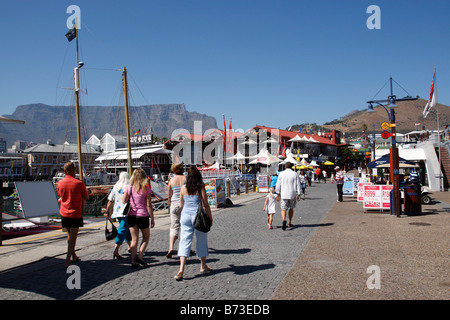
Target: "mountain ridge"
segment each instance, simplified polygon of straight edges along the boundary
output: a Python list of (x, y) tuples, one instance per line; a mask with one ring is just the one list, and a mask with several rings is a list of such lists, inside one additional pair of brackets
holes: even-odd
[[(13, 114), (3, 116), (14, 119), (26, 120), (25, 124), (0, 123), (0, 137), (7, 141), (8, 146), (12, 145), (16, 140), (38, 143), (45, 143), (50, 139), (52, 143), (59, 144), (66, 142), (76, 143), (77, 139), (75, 107), (71, 106), (52, 106), (41, 103), (30, 104), (17, 106)], [(185, 104), (155, 104), (153, 105), (133, 106), (129, 107), (130, 130), (132, 135), (139, 130), (144, 134), (151, 133), (160, 138), (170, 138), (172, 133), (177, 129), (183, 128), (190, 132), (194, 131), (194, 121), (202, 121), (203, 128), (217, 128), (217, 122), (214, 117), (187, 110)], [(106, 133), (126, 136), (125, 114), (123, 106), (80, 106), (81, 140), (84, 144), (93, 134), (100, 138)]]

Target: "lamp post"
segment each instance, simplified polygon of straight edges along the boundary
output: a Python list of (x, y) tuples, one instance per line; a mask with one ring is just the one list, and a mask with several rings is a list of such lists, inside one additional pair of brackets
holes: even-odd
[[(387, 113), (390, 121), (391, 133), (390, 163), (390, 172), (391, 180), (393, 184), (394, 202), (393, 200), (394, 213), (396, 217), (400, 217), (401, 213), (401, 202), (400, 187), (399, 164), (399, 157), (396, 138), (395, 108), (397, 108), (396, 101), (402, 101), (417, 100), (418, 98), (407, 97), (398, 100), (394, 94), (393, 96), (392, 80), (392, 76), (390, 79), (390, 95), (387, 100), (379, 100), (367, 101), (368, 105), (368, 112), (375, 112), (372, 104), (376, 104), (383, 107)], [(389, 110), (381, 103), (388, 103)]]

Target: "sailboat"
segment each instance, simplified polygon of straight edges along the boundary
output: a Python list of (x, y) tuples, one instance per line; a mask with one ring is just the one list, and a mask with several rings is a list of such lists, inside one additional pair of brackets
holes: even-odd
[[(69, 42), (75, 39), (76, 41), (76, 66), (74, 69), (74, 82), (75, 102), (76, 116), (77, 134), (78, 156), (78, 164), (79, 174), (80, 180), (84, 180), (83, 159), (82, 157), (81, 142), (80, 108), (79, 96), (80, 92), (80, 82), (79, 71), (84, 65), (84, 63), (79, 61), (79, 47), (78, 36), (77, 19), (75, 19), (75, 25), (69, 31), (66, 35)], [(124, 97), (127, 140), (128, 161), (129, 165), (128, 169), (131, 176), (132, 171), (131, 152), (129, 122), (128, 99), (127, 71), (125, 67), (122, 70)]]
[[(115, 180), (112, 180), (107, 174), (107, 182), (98, 179), (99, 174), (91, 173), (91, 176), (88, 175), (84, 167), (84, 162), (82, 150), (81, 135), (80, 106), (80, 70), (85, 64), (79, 60), (79, 45), (78, 36), (77, 19), (75, 19), (75, 24), (65, 35), (69, 42), (75, 40), (76, 44), (76, 66), (74, 69), (74, 86), (76, 118), (77, 138), (77, 149), (78, 155), (76, 160), (71, 161), (78, 163), (78, 178), (86, 183), (87, 191), (88, 189), (89, 199), (86, 203), (86, 213), (92, 213), (96, 215), (100, 213), (105, 205), (106, 198), (110, 191)], [(128, 98), (127, 69), (124, 67), (122, 71), (122, 78), (124, 95), (125, 113), (127, 137), (128, 169), (131, 176), (132, 170), (130, 137), (129, 122)], [(58, 173), (54, 182), (56, 189), (58, 181), (64, 177), (64, 174)], [(97, 179), (99, 183), (94, 183), (95, 179)]]

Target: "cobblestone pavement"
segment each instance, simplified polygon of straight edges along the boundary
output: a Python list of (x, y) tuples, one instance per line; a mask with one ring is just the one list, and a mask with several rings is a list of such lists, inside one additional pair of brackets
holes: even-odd
[[(0, 299), (6, 300), (13, 299), (26, 300), (30, 299), (85, 300), (95, 299), (108, 300), (122, 299), (127, 300), (252, 300), (269, 299), (295, 262), (317, 228), (326, 229), (329, 225), (321, 223), (336, 200), (336, 186), (332, 184), (314, 184), (307, 191), (307, 199), (298, 203), (294, 213), (293, 227), (283, 231), (281, 227), (281, 219), (278, 206), (274, 221), (274, 229), (269, 230), (267, 226), (266, 215), (262, 210), (265, 194), (244, 195), (231, 207), (220, 209), (214, 212), (214, 226), (208, 237), (210, 252), (207, 263), (215, 271), (206, 275), (199, 275), (200, 262), (195, 256), (188, 259), (184, 281), (177, 282), (173, 278), (179, 267), (179, 261), (177, 257), (166, 259), (169, 237), (168, 226), (158, 226), (158, 217), (156, 220), (157, 226), (151, 230), (150, 244), (144, 257), (149, 266), (131, 270), (129, 255), (123, 247), (121, 253), (126, 259), (112, 260), (113, 242), (105, 242), (101, 231), (89, 236), (98, 238), (97, 242), (87, 246), (78, 253), (82, 259), (77, 265), (81, 274), (81, 289), (69, 289), (67, 283), (71, 276), (64, 267), (64, 255), (59, 255), (6, 270), (0, 273)], [(65, 247), (65, 240), (61, 239), (59, 244)], [(83, 243), (81, 236), (78, 243)], [(47, 256), (43, 251), (41, 257)]]

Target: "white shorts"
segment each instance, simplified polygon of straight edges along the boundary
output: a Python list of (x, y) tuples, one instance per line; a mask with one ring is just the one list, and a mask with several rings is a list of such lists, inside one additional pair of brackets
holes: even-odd
[(297, 199), (295, 198), (293, 199), (281, 199), (280, 204), (281, 210), (283, 210), (294, 209), (297, 203)]

